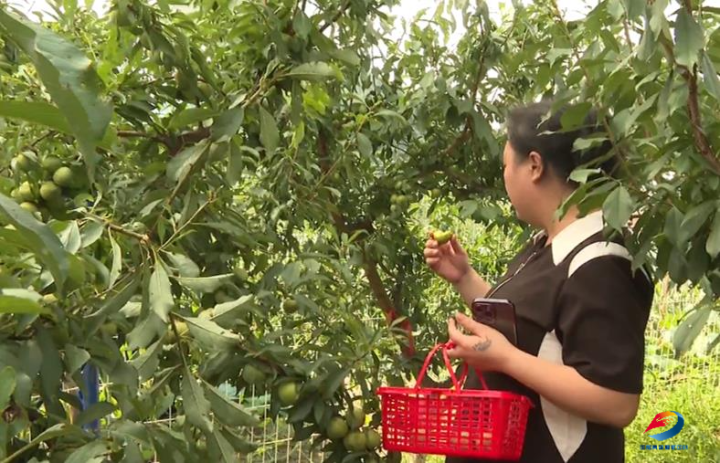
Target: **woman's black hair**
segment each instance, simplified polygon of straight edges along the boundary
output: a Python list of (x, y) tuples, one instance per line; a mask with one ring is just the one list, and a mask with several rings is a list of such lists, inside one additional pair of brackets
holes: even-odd
[(557, 176), (572, 185), (577, 186), (576, 182), (569, 180), (570, 173), (581, 165), (590, 168), (600, 168), (607, 175), (615, 177), (618, 165), (616, 155), (610, 152), (612, 147), (609, 141), (601, 138), (589, 148), (581, 150), (573, 149), (577, 139), (602, 135), (604, 131), (597, 119), (597, 111), (591, 107), (582, 123), (573, 125), (572, 129), (563, 130), (561, 119), (571, 106), (563, 106), (553, 112), (553, 103), (550, 99), (543, 101), (512, 109), (507, 117), (507, 132), (510, 145), (521, 159), (526, 159), (532, 151), (538, 152), (544, 161)]

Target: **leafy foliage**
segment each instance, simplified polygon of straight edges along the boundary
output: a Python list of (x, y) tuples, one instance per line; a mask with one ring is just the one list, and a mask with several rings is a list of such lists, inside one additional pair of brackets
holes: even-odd
[[(629, 244), (636, 266), (653, 262), (656, 275), (701, 285), (709, 299), (689, 321), (706, 319), (720, 292), (720, 222), (716, 213), (720, 165), (713, 147), (720, 145), (718, 65), (720, 50), (716, 11), (682, 8), (666, 17), (667, 0), (650, 3), (604, 0), (582, 21), (566, 21), (553, 1), (517, 9), (500, 25), (491, 20), (485, 3), (440, 2), (432, 20), (408, 23), (404, 41), (394, 40), (387, 8), (396, 2), (189, 0), (184, 7), (167, 1), (115, 0), (109, 17), (96, 17), (70, 0), (56, 1), (57, 21), (38, 25), (5, 8), (0, 13), (2, 150), (0, 256), (0, 376), (9, 378), (0, 393), (12, 415), (0, 437), (0, 456), (79, 461), (157, 456), (161, 461), (223, 460), (253, 450), (236, 428), (255, 424), (257, 418), (224, 396), (219, 385), (256, 386), (274, 397), (271, 416), (286, 415), (300, 439), (313, 438), (336, 461), (373, 461), (376, 450), (349, 452), (340, 440), (327, 440), (327, 424), (359, 402), (371, 417), (362, 427), (379, 425), (378, 403), (372, 391), (381, 384), (402, 384), (418, 367), (419, 352), (442, 337), (442, 308), (429, 307), (423, 297), (430, 278), (420, 253), (429, 224), (414, 222), (423, 203), (449, 220), (454, 211), (490, 230), (524, 239), (508, 209), (502, 186), (500, 152), (505, 107), (545, 95), (597, 105), (627, 175), (622, 182), (593, 176), (590, 165), (572, 175), (583, 185), (568, 203), (602, 209), (613, 228), (633, 220), (636, 235)], [(62, 386), (82, 383), (81, 369), (87, 363), (98, 367), (107, 384), (104, 401), (74, 419), (82, 404)], [(177, 430), (145, 423), (172, 411), (187, 417)], [(454, 50), (446, 45), (458, 12), (468, 31)], [(486, 274), (500, 274), (504, 259), (486, 253)], [(99, 418), (104, 422), (99, 439), (79, 426)], [(699, 330), (696, 323), (676, 345), (688, 349)], [(590, 106), (584, 103), (562, 122), (570, 127)], [(599, 140), (581, 140), (586, 148)]]

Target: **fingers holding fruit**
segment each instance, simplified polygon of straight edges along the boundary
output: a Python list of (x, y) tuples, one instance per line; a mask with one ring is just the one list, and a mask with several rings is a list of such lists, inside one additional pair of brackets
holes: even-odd
[(432, 231), (427, 241), (424, 251), (424, 255), (427, 265), (437, 274), (453, 284), (457, 282), (470, 270), (469, 260), (467, 254), (461, 247), (452, 231)]

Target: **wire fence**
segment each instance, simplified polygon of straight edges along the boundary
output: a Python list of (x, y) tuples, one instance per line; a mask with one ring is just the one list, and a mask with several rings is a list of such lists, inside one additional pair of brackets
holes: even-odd
[[(646, 332), (646, 387), (643, 396), (652, 401), (655, 396), (664, 393), (667, 387), (675, 383), (694, 381), (710, 391), (720, 389), (720, 347), (708, 350), (720, 334), (720, 318), (717, 311), (712, 312), (707, 324), (695, 341), (689, 353), (676, 359), (673, 341), (675, 331), (690, 309), (696, 306), (703, 296), (702, 292), (693, 288), (674, 288), (665, 281), (657, 285), (655, 301)], [(312, 447), (310, 441), (293, 442), (293, 427), (281, 419), (276, 420), (270, 419), (271, 395), (251, 389), (238, 390), (231, 386), (223, 385), (219, 389), (261, 420), (259, 426), (245, 429), (245, 438), (257, 446), (257, 451), (241, 456), (239, 461), (246, 463), (321, 463), (326, 458), (321, 449)], [(436, 457), (430, 457), (405, 455), (402, 461), (435, 463), (443, 460)], [(170, 414), (166, 417), (148, 423), (173, 425), (177, 417)], [(77, 387), (66, 388), (65, 392), (76, 392)], [(108, 384), (100, 384), (100, 391), (106, 390)], [(362, 320), (369, 323), (376, 323), (380, 319)], [(720, 443), (720, 434), (716, 437)]]
[[(649, 398), (667, 387), (667, 381), (674, 382), (698, 379), (710, 389), (720, 388), (720, 374), (715, 373), (720, 369), (720, 348), (714, 349), (708, 353), (707, 349), (716, 337), (720, 335), (720, 319), (717, 312), (713, 312), (705, 328), (699, 335), (688, 354), (676, 360), (672, 341), (675, 330), (688, 310), (696, 306), (702, 298), (702, 293), (698, 290), (690, 288), (673, 288), (665, 281), (657, 286), (655, 302), (646, 333), (647, 346), (646, 355), (646, 375), (659, 375), (665, 378), (666, 382), (649, 382), (644, 393)], [(256, 411), (264, 417), (262, 426), (249, 431), (249, 439), (260, 446), (257, 451), (244, 457), (241, 461), (248, 463), (269, 463), (274, 462), (297, 463), (309, 463), (322, 462), (325, 456), (320, 450), (310, 448), (308, 441), (292, 443), (292, 427), (282, 421), (274, 422), (268, 419), (267, 411), (270, 405), (268, 396), (254, 397), (252, 390), (237, 398), (245, 406)], [(436, 457), (430, 457), (405, 455), (403, 461), (419, 463), (441, 461)]]

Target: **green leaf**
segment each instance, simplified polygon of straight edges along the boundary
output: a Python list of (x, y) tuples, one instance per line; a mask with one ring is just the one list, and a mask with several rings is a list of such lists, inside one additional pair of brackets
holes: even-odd
[(639, 16), (645, 11), (646, 0), (623, 0), (628, 20), (632, 21)]
[(128, 335), (127, 338), (130, 349), (144, 348), (149, 345), (156, 336), (161, 337), (165, 335), (167, 328), (167, 324), (161, 320), (157, 314), (150, 312), (147, 316), (138, 323)]
[(54, 279), (57, 290), (62, 294), (62, 288), (69, 270), (69, 262), (65, 251), (59, 239), (49, 227), (35, 219), (30, 213), (19, 207), (16, 202), (0, 193), (0, 210), (8, 220), (23, 236), (31, 250), (50, 271)]
[(138, 372), (141, 381), (145, 381), (151, 378), (156, 371), (159, 364), (159, 360), (158, 356), (162, 352), (162, 348), (164, 344), (164, 340), (160, 339), (153, 344), (137, 357), (133, 359), (130, 363)]
[(168, 125), (168, 128), (173, 129), (177, 129), (185, 127), (189, 125), (213, 118), (219, 114), (216, 110), (207, 108), (188, 108), (177, 113), (173, 116)]
[(59, 394), (61, 390), (61, 380), (63, 372), (62, 360), (50, 334), (44, 327), (38, 327), (36, 337), (40, 349), (42, 353), (42, 362), (40, 372), (41, 394), (46, 408), (49, 412), (64, 417), (65, 411), (59, 400)]
[(65, 229), (61, 232), (59, 237), (65, 248), (68, 252), (72, 254), (76, 254), (80, 249), (82, 243), (81, 238), (80, 231), (76, 221), (71, 221)]
[(666, 235), (670, 242), (674, 244), (677, 248), (682, 246), (681, 238), (681, 225), (683, 221), (683, 215), (677, 208), (673, 207), (665, 218), (664, 234)]
[(111, 233), (108, 233), (109, 238), (111, 246), (113, 253), (113, 257), (109, 277), (108, 288), (112, 288), (115, 284), (120, 275), (122, 268), (122, 250), (113, 237)]
[(585, 119), (592, 107), (592, 103), (588, 102), (584, 102), (572, 106), (563, 113), (561, 117), (561, 125), (563, 130), (569, 130), (574, 129), (583, 125)]
[(689, 350), (694, 342), (706, 324), (712, 311), (712, 305), (705, 305), (692, 312), (682, 323), (676, 330), (673, 336), (673, 345), (675, 349), (677, 358)]
[(40, 304), (42, 296), (34, 291), (16, 288), (0, 289), (0, 313), (31, 314), (44, 314), (49, 313), (49, 310)]
[(154, 271), (149, 281), (148, 290), (150, 306), (153, 311), (162, 321), (167, 323), (168, 319), (168, 315), (174, 307), (174, 301), (171, 290), (171, 284), (166, 270), (160, 261), (156, 262)]
[(293, 20), (293, 30), (297, 33), (299, 37), (306, 38), (310, 32), (312, 28), (312, 22), (304, 12), (302, 10), (298, 11)]
[(395, 119), (399, 122), (406, 126), (407, 122), (406, 118), (397, 112), (387, 109), (382, 109), (377, 112), (376, 115), (382, 117), (390, 119)]
[(684, 242), (688, 240), (698, 232), (708, 219), (717, 206), (717, 202), (714, 200), (709, 200), (690, 210), (685, 216), (681, 224), (680, 231), (680, 241)]
[(313, 396), (309, 396), (305, 398), (300, 403), (293, 407), (288, 416), (288, 423), (296, 423), (301, 422), (307, 418), (310, 414), (312, 410), (314, 404), (317, 400), (317, 397)]
[(231, 186), (235, 185), (241, 180), (242, 172), (244, 165), (244, 160), (243, 153), (237, 142), (233, 140), (230, 144), (230, 152), (229, 163), (226, 174), (227, 183)]
[(40, 102), (12, 101), (0, 101), (0, 117), (18, 119), (38, 125), (42, 125), (46, 127), (66, 134), (70, 134), (71, 130), (61, 111), (56, 107), (46, 103)]
[(698, 60), (698, 52), (704, 47), (704, 41), (703, 32), (701, 28), (690, 13), (684, 8), (680, 8), (676, 18), (675, 29), (675, 57), (678, 64), (688, 67), (692, 67)]
[(347, 368), (343, 369), (339, 369), (334, 371), (328, 376), (327, 380), (322, 383), (321, 386), (322, 395), (325, 400), (331, 399), (339, 388), (348, 374), (350, 373), (350, 369)]
[(232, 281), (234, 274), (230, 273), (228, 274), (223, 274), (210, 277), (200, 277), (196, 278), (186, 277), (181, 277), (177, 279), (181, 284), (194, 291), (202, 293), (212, 293), (228, 282)]
[(178, 183), (182, 182), (189, 174), (195, 165), (198, 164), (203, 156), (208, 150), (210, 146), (210, 140), (206, 139), (197, 144), (193, 145), (179, 153), (170, 160), (167, 167), (167, 175), (169, 179)]
[(207, 436), (208, 443), (208, 447), (212, 461), (219, 461), (225, 463), (234, 463), (239, 461), (233, 448), (228, 441), (223, 435), (219, 429), (216, 429), (213, 433)]
[(222, 434), (235, 449), (238, 452), (242, 454), (248, 454), (253, 452), (258, 449), (258, 444), (248, 441), (232, 432), (227, 429), (223, 429)]
[(224, 137), (232, 137), (238, 133), (244, 119), (244, 109), (241, 107), (235, 107), (224, 112), (218, 117), (212, 127), (212, 140), (215, 141), (219, 140)]
[(356, 52), (350, 49), (344, 49), (342, 50), (336, 50), (329, 52), (330, 56), (341, 61), (342, 61), (351, 66), (358, 66), (362, 63)]
[(262, 423), (259, 419), (251, 414), (236, 402), (230, 400), (217, 389), (208, 383), (203, 381), (204, 386), (213, 412), (218, 420), (227, 426), (234, 428), (243, 427), (253, 427), (258, 426)]
[(100, 239), (105, 229), (104, 225), (101, 223), (93, 221), (89, 221), (83, 228), (81, 235), (81, 249), (87, 248), (93, 244), (99, 239)]
[(305, 63), (298, 66), (289, 71), (285, 76), (297, 79), (306, 80), (322, 80), (335, 76), (335, 71), (327, 63), (321, 62), (316, 62), (312, 63)]
[(705, 86), (710, 94), (712, 96), (718, 101), (720, 101), (720, 80), (712, 62), (706, 51), (702, 53), (701, 67), (704, 79)]
[(170, 261), (173, 268), (178, 271), (178, 274), (182, 277), (195, 278), (199, 276), (200, 272), (198, 265), (185, 255), (176, 253), (167, 252), (165, 253)]
[(86, 350), (67, 343), (64, 347), (65, 353), (65, 362), (68, 374), (71, 375), (77, 371), (91, 359), (90, 354)]
[(94, 166), (100, 158), (94, 150), (102, 140), (106, 132), (112, 112), (111, 107), (101, 100), (99, 95), (101, 82), (91, 62), (80, 49), (70, 41), (34, 23), (19, 19), (4, 10), (0, 10), (0, 27), (7, 37), (11, 38), (29, 57), (35, 66), (42, 81), (53, 100), (59, 107), (77, 139), (86, 162), (90, 166)]
[(78, 426), (82, 426), (90, 423), (96, 420), (99, 420), (113, 413), (117, 408), (116, 406), (108, 402), (97, 402), (81, 412), (74, 421), (74, 424)]
[(0, 372), (0, 410), (5, 410), (15, 389), (16, 383), (16, 372), (12, 366), (5, 366)]
[(185, 369), (181, 386), (181, 393), (185, 412), (189, 422), (200, 429), (207, 434), (213, 433), (213, 425), (209, 418), (210, 407), (210, 403), (205, 397), (202, 389), (189, 370)]
[(211, 320), (222, 327), (231, 327), (240, 316), (242, 314), (249, 310), (252, 310), (255, 306), (255, 299), (254, 295), (245, 295), (235, 300), (219, 304), (214, 307), (214, 315)]
[(371, 157), (373, 153), (373, 148), (372, 143), (368, 137), (362, 133), (357, 133), (357, 140), (358, 148), (361, 154), (366, 157)]
[(720, 214), (716, 213), (711, 226), (711, 230), (706, 244), (706, 251), (713, 259), (717, 257), (720, 253)]
[[(139, 272), (134, 278), (119, 291), (115, 292), (112, 296), (108, 297), (98, 311), (88, 316), (87, 318), (93, 318), (104, 319), (103, 317), (116, 313), (129, 301), (131, 297), (137, 294), (142, 279)], [(102, 323), (101, 319), (98, 323)]]
[(104, 461), (103, 455), (108, 452), (108, 449), (105, 441), (101, 440), (95, 440), (79, 448), (68, 457), (65, 463), (100, 463)]
[(271, 154), (274, 153), (278, 146), (280, 140), (280, 136), (276, 121), (270, 113), (262, 106), (259, 108), (260, 116), (260, 140), (267, 152)]
[(238, 345), (240, 341), (238, 335), (221, 327), (214, 322), (206, 319), (189, 317), (182, 317), (186, 322), (192, 337), (202, 346), (207, 350), (213, 352), (229, 350)]
[(609, 194), (603, 204), (603, 212), (605, 219), (611, 227), (617, 230), (621, 230), (627, 223), (631, 216), (635, 206), (633, 201), (628, 192), (623, 186), (619, 186)]
[(577, 169), (572, 172), (569, 177), (570, 180), (577, 182), (582, 184), (587, 183), (589, 177), (592, 176), (597, 175), (602, 173), (602, 171), (599, 167), (594, 169)]

